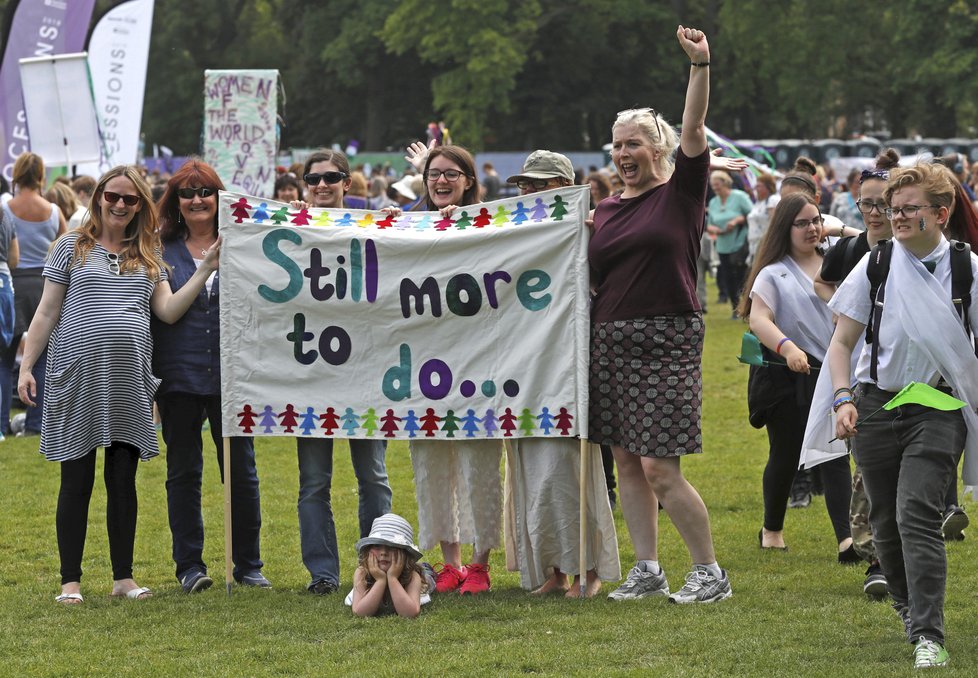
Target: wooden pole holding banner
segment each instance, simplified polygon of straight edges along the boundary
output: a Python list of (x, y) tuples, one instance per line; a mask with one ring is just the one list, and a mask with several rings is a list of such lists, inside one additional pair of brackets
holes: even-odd
[(225, 574), (227, 595), (231, 596), (233, 581), (232, 534), (231, 500), (231, 442), (229, 437), (223, 437), (224, 498), (225, 553)]
[(586, 438), (582, 436), (580, 442), (580, 473), (579, 502), (580, 506), (579, 551), (579, 576), (580, 586), (579, 595), (580, 599), (584, 600), (587, 584), (587, 564), (586, 560), (587, 550), (587, 490), (589, 459), (589, 444)]

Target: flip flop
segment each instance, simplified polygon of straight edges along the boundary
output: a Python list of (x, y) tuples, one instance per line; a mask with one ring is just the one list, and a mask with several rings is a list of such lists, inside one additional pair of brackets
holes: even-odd
[(116, 598), (126, 598), (130, 600), (144, 600), (140, 596), (146, 595), (147, 598), (152, 596), (152, 592), (149, 588), (143, 587), (138, 587), (128, 591), (125, 593), (117, 593), (111, 594), (111, 597)]
[(83, 596), (79, 593), (63, 593), (56, 596), (55, 600), (57, 603), (70, 605), (84, 602)]

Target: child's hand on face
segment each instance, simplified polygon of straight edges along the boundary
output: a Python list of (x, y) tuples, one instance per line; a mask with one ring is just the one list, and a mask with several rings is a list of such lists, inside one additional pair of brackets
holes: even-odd
[(391, 564), (387, 572), (388, 579), (398, 579), (403, 571), (405, 559), (405, 554), (400, 548), (393, 550)]
[(381, 581), (386, 579), (386, 575), (379, 565), (375, 554), (372, 552), (368, 554), (367, 565), (368, 571), (374, 579), (376, 581)]

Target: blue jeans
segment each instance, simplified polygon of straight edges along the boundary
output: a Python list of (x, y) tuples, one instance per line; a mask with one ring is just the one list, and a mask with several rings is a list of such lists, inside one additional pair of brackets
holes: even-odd
[(922, 637), (944, 644), (944, 604), (946, 577), (946, 554), (941, 529), (945, 493), (964, 447), (966, 428), (961, 411), (944, 412), (917, 405), (904, 405), (889, 411), (877, 410), (895, 394), (862, 384), (857, 408), (860, 420), (875, 411), (873, 416), (861, 424), (853, 441), (853, 454), (863, 474), (864, 487), (870, 503), (869, 517), (875, 546), (896, 609), (908, 611), (911, 622), (911, 639)]
[[(208, 572), (203, 559), (204, 527), (201, 512), (201, 487), (203, 467), (202, 438), (201, 429), (205, 414), (210, 422), (210, 432), (217, 451), (217, 461), (224, 481), (220, 396), (169, 393), (158, 397), (163, 439), (166, 445), (167, 478), (166, 485), (169, 522), (173, 542), (172, 553), (178, 580), (191, 571)], [(263, 563), (260, 557), (260, 535), (261, 519), (259, 485), (252, 437), (231, 437), (231, 503), (233, 575), (239, 582), (242, 576), (262, 569)]]
[[(333, 439), (296, 438), (299, 473), (298, 511), (302, 560), (311, 576), (311, 585), (325, 580), (335, 585), (339, 585), (339, 564), (338, 549), (330, 495), (333, 466)], [(390, 511), (392, 496), (386, 468), (386, 441), (350, 439), (352, 465), (358, 482), (359, 500), (359, 525), (361, 538), (368, 535), (374, 519)]]
[[(17, 351), (21, 341), (21, 337), (13, 337), (12, 344), (0, 353), (0, 391), (3, 395), (0, 399), (0, 429), (5, 435), (10, 432), (10, 413), (13, 388), (17, 383), (14, 367)], [(32, 433), (40, 434), (42, 426), (43, 398), (47, 357), (46, 347), (39, 357), (32, 370), (36, 385), (36, 407), (26, 407), (25, 431)]]

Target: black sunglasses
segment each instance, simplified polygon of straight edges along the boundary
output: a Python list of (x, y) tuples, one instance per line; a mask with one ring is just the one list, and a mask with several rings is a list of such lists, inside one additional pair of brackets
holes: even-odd
[(519, 179), (515, 182), (518, 188), (525, 189), (531, 187), (536, 190), (543, 190), (549, 185), (550, 181), (549, 179), (532, 179), (522, 178), (524, 179)]
[(187, 187), (178, 189), (177, 193), (180, 198), (188, 199), (193, 199), (195, 195), (205, 199), (216, 193), (216, 189), (204, 187), (192, 188)]
[(103, 191), (103, 197), (107, 203), (113, 205), (117, 203), (121, 198), (126, 206), (136, 206), (140, 201), (141, 199), (139, 195), (123, 194), (107, 191)]
[(336, 171), (329, 171), (322, 173), (308, 173), (303, 176), (304, 182), (309, 186), (317, 186), (322, 179), (328, 184), (335, 184), (340, 182), (349, 177), (349, 175), (344, 172)]

